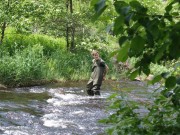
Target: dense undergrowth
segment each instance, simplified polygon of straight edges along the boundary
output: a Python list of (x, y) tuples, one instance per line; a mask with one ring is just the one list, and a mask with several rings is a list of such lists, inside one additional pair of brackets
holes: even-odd
[[(0, 47), (0, 83), (1, 83), (10, 87), (19, 86), (29, 85), (33, 82), (37, 82), (41, 80), (52, 81), (52, 80), (61, 81), (66, 81), (70, 80), (74, 81), (81, 80), (88, 80), (91, 70), (92, 59), (88, 50), (89, 49), (82, 48), (78, 49), (72, 53), (66, 51), (66, 44), (65, 39), (61, 38), (56, 39), (56, 38), (45, 36), (47, 35), (40, 35), (36, 34), (26, 35), (18, 34), (10, 31), (11, 33), (7, 33), (3, 43)], [(99, 50), (103, 58), (107, 63), (111, 70), (109, 72), (107, 78), (113, 79), (115, 78), (115, 74), (113, 65), (107, 54), (107, 48)]]
[[(90, 74), (91, 70), (92, 58), (90, 55), (90, 49), (95, 48), (99, 50), (102, 57), (108, 65), (110, 70), (108, 72), (107, 79), (117, 79), (126, 77), (127, 68), (119, 67), (118, 62), (114, 62), (113, 58), (110, 58), (109, 55), (114, 46), (104, 46), (106, 45), (101, 46), (99, 42), (95, 43), (92, 42), (92, 47), (90, 44), (83, 41), (83, 45), (78, 45), (73, 53), (66, 50), (66, 42), (64, 38), (56, 38), (45, 35), (35, 34), (21, 34), (17, 33), (10, 27), (5, 34), (6, 35), (2, 45), (0, 47), (0, 83), (1, 83), (9, 87), (19, 86), (34, 85), (38, 84), (42, 82), (61, 81), (72, 81), (85, 80), (89, 79)], [(155, 75), (160, 72), (168, 72), (173, 68), (167, 68), (163, 66), (154, 65), (151, 66), (152, 73)], [(133, 66), (136, 61), (136, 59), (131, 58), (128, 63), (129, 68), (133, 68)]]

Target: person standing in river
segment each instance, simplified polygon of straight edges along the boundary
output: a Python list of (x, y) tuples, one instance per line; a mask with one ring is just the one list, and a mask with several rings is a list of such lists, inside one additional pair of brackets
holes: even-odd
[(97, 50), (93, 50), (91, 53), (91, 54), (93, 58), (92, 63), (93, 63), (92, 68), (92, 72), (89, 80), (87, 84), (87, 93), (89, 96), (100, 95), (100, 88), (102, 84), (102, 81), (105, 80), (105, 77), (107, 73), (108, 68), (109, 69), (107, 65), (104, 61), (104, 60), (101, 59)]

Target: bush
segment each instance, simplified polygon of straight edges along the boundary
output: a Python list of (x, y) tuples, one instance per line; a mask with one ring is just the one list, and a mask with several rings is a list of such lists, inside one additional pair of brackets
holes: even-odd
[(15, 51), (20, 50), (22, 50), (28, 47), (28, 46), (32, 46), (31, 47), (37, 44), (43, 46), (43, 51), (44, 55), (50, 56), (51, 54), (57, 50), (65, 50), (65, 48), (66, 42), (64, 38), (58, 38), (56, 39), (52, 37), (44, 35), (37, 34), (33, 34), (27, 35), (19, 34), (15, 31), (11, 29), (9, 30), (7, 30), (7, 34), (6, 34), (4, 39), (3, 44), (2, 46), (4, 47), (3, 49), (7, 51), (10, 55), (14, 55)]
[(2, 82), (4, 84), (12, 86), (16, 85), (17, 86), (23, 83), (28, 82), (34, 80), (43, 78), (43, 73), (45, 60), (43, 56), (43, 47), (39, 45), (35, 45), (37, 46), (29, 47), (28, 47), (22, 51), (16, 51), (13, 56), (7, 55), (1, 57), (0, 62), (1, 63), (0, 68), (0, 82)]
[[(116, 135), (114, 134), (121, 135), (127, 134), (132, 135), (143, 135), (147, 134), (158, 135), (178, 135), (180, 130), (180, 111), (178, 106), (174, 106), (173, 102), (171, 102), (171, 98), (167, 98), (161, 95), (162, 94), (157, 94), (153, 103), (151, 104), (150, 104), (146, 102), (141, 103), (143, 102), (132, 101), (130, 97), (125, 97), (125, 95), (123, 92), (123, 96), (113, 95), (109, 98), (112, 103), (110, 107), (109, 107), (112, 113), (111, 114), (108, 118), (100, 120), (101, 123), (109, 124), (109, 128), (106, 129), (106, 132), (110, 135)], [(147, 109), (146, 113), (143, 114), (138, 112), (138, 109), (142, 108), (142, 107)]]

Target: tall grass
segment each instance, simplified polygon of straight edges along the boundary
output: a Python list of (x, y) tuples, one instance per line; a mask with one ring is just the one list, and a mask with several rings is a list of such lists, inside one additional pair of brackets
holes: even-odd
[(43, 54), (43, 46), (39, 45), (35, 45), (32, 47), (27, 47), (27, 48), (20, 51), (19, 50), (15, 52), (13, 56), (12, 56), (8, 54), (2, 56), (0, 60), (0, 82), (6, 85), (11, 86), (16, 86), (20, 85), (36, 80), (43, 80), (41, 79), (50, 80), (54, 80), (54, 79), (63, 81), (70, 80), (80, 80), (87, 79), (89, 76), (91, 65), (91, 59), (89, 59), (89, 55), (85, 53), (77, 54), (68, 53), (64, 51), (57, 50), (53, 55), (49, 56), (48, 57)]
[[(4, 40), (3, 45), (0, 46), (0, 82), (8, 86), (18, 86), (30, 83), (30, 85), (32, 81), (47, 80), (47, 81), (52, 80), (68, 81), (69, 80), (88, 80), (91, 72), (92, 57), (90, 56), (90, 52), (85, 49), (83, 50), (79, 50), (77, 49), (75, 53), (67, 52), (65, 46), (65, 40), (61, 38), (57, 39), (43, 35), (33, 35), (7, 34)], [(111, 62), (106, 50), (101, 50), (101, 55), (106, 62), (110, 68), (110, 70), (108, 74), (108, 78), (112, 78), (115, 77), (113, 65)]]
[(29, 82), (29, 81), (43, 78), (43, 71), (45, 68), (45, 64), (44, 66), (45, 60), (43, 54), (43, 47), (39, 45), (35, 45), (37, 46), (29, 47), (27, 48), (22, 51), (16, 51), (13, 56), (11, 56), (8, 54), (2, 56), (0, 60), (0, 82), (7, 85), (12, 86), (16, 85), (17, 86), (23, 84), (21, 83)]
[(48, 62), (49, 67), (47, 68), (51, 69), (51, 71), (55, 70), (57, 71), (53, 72), (54, 74), (53, 75), (50, 71), (51, 75), (48, 73), (47, 77), (56, 77), (61, 80), (64, 78), (66, 80), (80, 80), (87, 79), (88, 75), (89, 76), (91, 65), (91, 58), (88, 57), (91, 57), (87, 54), (89, 53), (80, 53), (78, 54), (63, 52), (56, 51), (51, 57)]

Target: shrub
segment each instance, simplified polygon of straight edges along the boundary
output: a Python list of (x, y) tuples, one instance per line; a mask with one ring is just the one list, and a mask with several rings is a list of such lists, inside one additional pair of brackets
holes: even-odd
[(16, 31), (10, 29), (5, 36), (2, 47), (3, 46), (4, 47), (3, 49), (7, 51), (10, 55), (14, 55), (15, 51), (20, 50), (22, 50), (28, 47), (29, 46), (33, 47), (31, 46), (38, 44), (42, 46), (43, 46), (43, 51), (44, 55), (50, 56), (50, 55), (58, 49), (61, 50), (65, 50), (65, 46), (66, 42), (64, 38), (56, 38), (44, 35), (36, 34), (25, 35), (17, 33)]
[(35, 45), (37, 46), (29, 47), (28, 47), (22, 51), (16, 51), (13, 56), (7, 55), (1, 57), (0, 62), (1, 63), (0, 68), (0, 82), (4, 83), (2, 84), (13, 85), (11, 86), (17, 85), (15, 86), (22, 84), (22, 83), (34, 80), (43, 78), (43, 73), (45, 60), (43, 57), (43, 47), (39, 45)]

